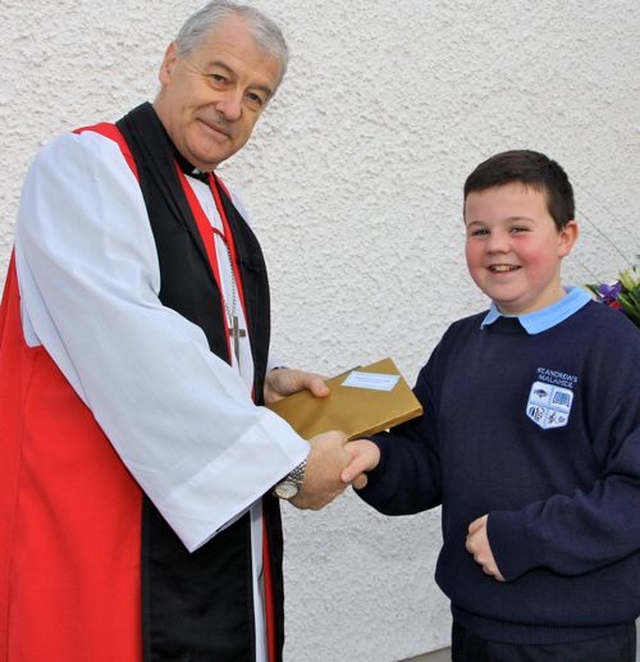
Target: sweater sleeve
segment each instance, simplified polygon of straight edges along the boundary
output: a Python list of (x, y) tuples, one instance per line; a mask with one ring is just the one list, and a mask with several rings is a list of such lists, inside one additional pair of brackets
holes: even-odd
[(419, 417), (373, 437), (372, 441), (377, 444), (381, 452), (381, 460), (377, 468), (368, 475), (368, 484), (363, 490), (355, 490), (363, 500), (380, 512), (389, 515), (402, 515), (413, 514), (437, 506), (440, 502), (441, 480), (440, 461), (437, 446), (437, 432), (434, 411), (434, 402), (429, 393), (428, 379), (429, 369), (428, 364), (421, 371), (414, 389), (416, 396), (422, 405), (424, 413)]
[(584, 398), (585, 434), (589, 434), (593, 459), (600, 467), (598, 478), (589, 487), (565, 494), (555, 494), (547, 499), (528, 504), (519, 511), (494, 511), (489, 514), (488, 534), (491, 547), (498, 566), (507, 580), (513, 580), (534, 568), (544, 568), (565, 576), (573, 576), (596, 571), (640, 550), (640, 389), (638, 385), (637, 368), (640, 364), (640, 336), (635, 328), (620, 337), (616, 348), (609, 347), (593, 371)]

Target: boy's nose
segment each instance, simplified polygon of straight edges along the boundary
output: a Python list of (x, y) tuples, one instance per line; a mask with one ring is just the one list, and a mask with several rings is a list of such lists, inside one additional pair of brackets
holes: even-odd
[(499, 232), (492, 232), (487, 243), (487, 250), (492, 253), (503, 252), (508, 252), (510, 246), (509, 241), (509, 237), (507, 234)]

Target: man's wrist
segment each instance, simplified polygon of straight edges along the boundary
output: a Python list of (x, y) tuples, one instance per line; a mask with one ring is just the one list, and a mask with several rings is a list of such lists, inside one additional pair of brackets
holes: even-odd
[(300, 490), (303, 483), (307, 465), (307, 460), (306, 458), (296, 467), (281, 481), (276, 485), (273, 492), (275, 496), (285, 500), (289, 500), (296, 496)]

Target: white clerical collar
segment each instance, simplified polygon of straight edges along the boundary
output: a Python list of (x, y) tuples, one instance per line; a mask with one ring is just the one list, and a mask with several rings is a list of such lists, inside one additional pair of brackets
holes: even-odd
[(579, 287), (565, 287), (566, 295), (556, 302), (542, 309), (521, 315), (503, 315), (493, 301), (488, 312), (481, 324), (481, 328), (487, 327), (501, 317), (513, 318), (517, 319), (528, 334), (533, 335), (541, 333), (553, 327), (562, 322), (586, 305), (592, 299), (587, 291)]

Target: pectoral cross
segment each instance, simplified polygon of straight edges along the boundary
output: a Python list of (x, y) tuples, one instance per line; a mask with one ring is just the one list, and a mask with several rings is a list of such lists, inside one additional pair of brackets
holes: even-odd
[(230, 335), (233, 340), (233, 344), (234, 352), (236, 357), (237, 365), (240, 366), (239, 352), (240, 354), (240, 338), (246, 337), (246, 330), (239, 328), (239, 320), (237, 315), (232, 316), (232, 324), (229, 330)]

